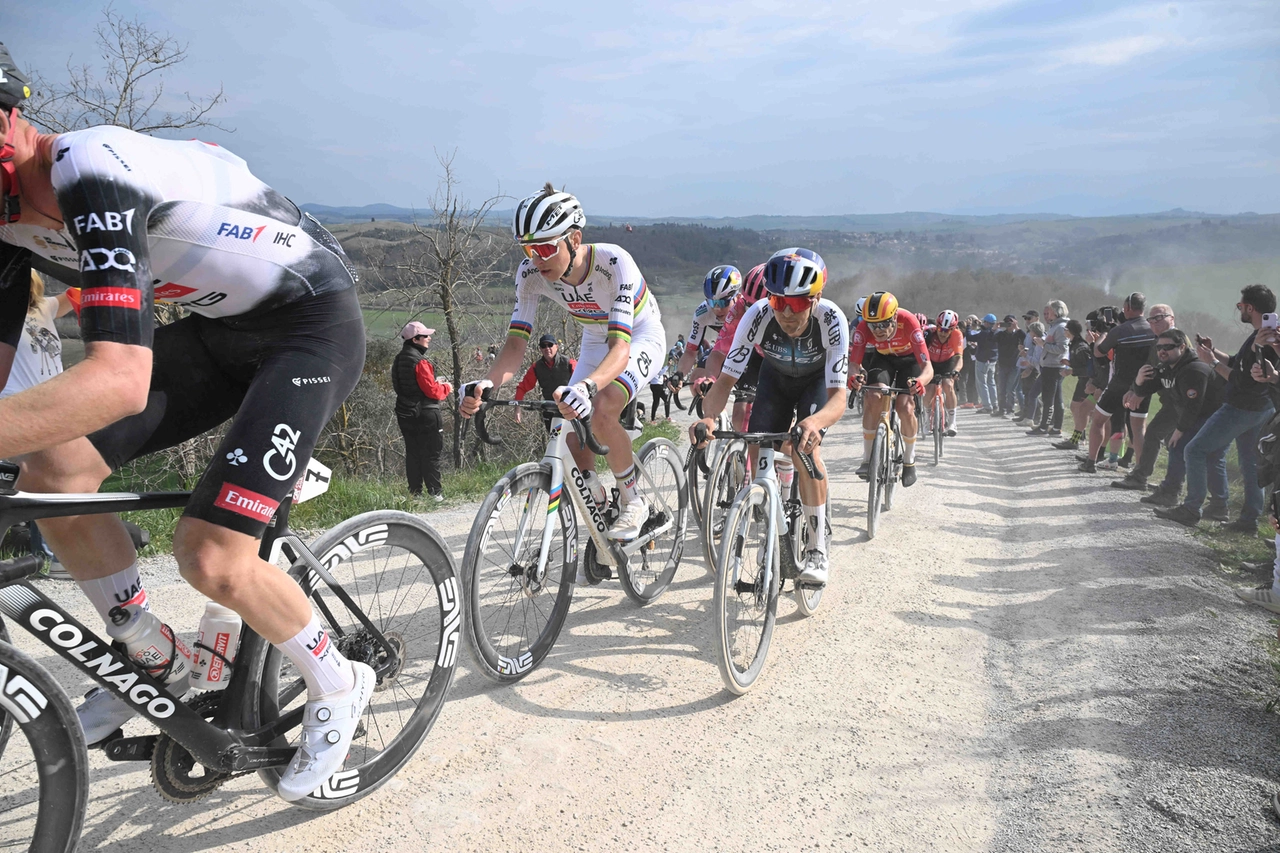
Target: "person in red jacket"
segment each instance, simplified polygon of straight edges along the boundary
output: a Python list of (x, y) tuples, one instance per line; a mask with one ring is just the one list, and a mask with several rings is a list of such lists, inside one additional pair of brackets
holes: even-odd
[[(554, 392), (560, 387), (567, 384), (576, 366), (576, 360), (560, 354), (557, 340), (551, 334), (544, 334), (539, 341), (540, 357), (533, 362), (524, 376), (517, 385), (515, 399), (522, 400), (535, 386), (539, 386), (544, 400), (552, 400)], [(545, 427), (549, 433), (552, 415), (544, 413), (542, 417)], [(520, 422), (520, 410), (516, 409), (516, 420)]]
[(443, 501), (440, 466), (444, 443), (440, 403), (452, 393), (452, 386), (448, 381), (437, 381), (433, 364), (425, 356), (435, 330), (413, 320), (402, 329), (403, 347), (392, 362), (391, 379), (396, 395), (395, 411), (398, 425), (404, 439), (406, 472), (409, 490), (413, 495), (421, 495), (425, 483), (426, 490), (437, 503)]

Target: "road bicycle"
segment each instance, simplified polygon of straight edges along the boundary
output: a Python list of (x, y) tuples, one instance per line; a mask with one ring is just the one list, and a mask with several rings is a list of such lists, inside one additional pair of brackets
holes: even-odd
[[(690, 487), (700, 528), (708, 572), (714, 573), (719, 559), (719, 550), (726, 513), (741, 488), (753, 477), (753, 463), (746, 443), (737, 439), (715, 439), (703, 450), (695, 451), (694, 459), (698, 467), (689, 466)], [(733, 392), (733, 405), (746, 404), (744, 423), (749, 423), (751, 407), (755, 399), (756, 387), (749, 386), (739, 387), (735, 385)], [(723, 411), (716, 421), (716, 430), (724, 432), (733, 428), (729, 418)], [(699, 470), (705, 483), (698, 482)]]
[(958, 372), (953, 371), (934, 374), (935, 378), (931, 384), (937, 388), (930, 405), (933, 445), (933, 465), (937, 466), (941, 461), (943, 454), (943, 448), (947, 424), (945, 403), (943, 398), (945, 392), (939, 381), (957, 376)]
[(876, 535), (880, 511), (891, 511), (896, 484), (901, 477), (905, 456), (905, 446), (895, 404), (897, 394), (913, 394), (911, 389), (886, 386), (869, 386), (881, 394), (882, 411), (871, 450), (868, 473), (867, 535), (870, 540)]
[(564, 624), (575, 588), (578, 547), (578, 518), (585, 519), (589, 537), (582, 555), (583, 575), (590, 584), (614, 578), (614, 569), (626, 595), (642, 607), (656, 600), (667, 589), (680, 563), (686, 531), (688, 496), (676, 446), (663, 437), (649, 440), (635, 456), (641, 489), (650, 507), (637, 539), (621, 542), (607, 539), (606, 532), (618, 509), (616, 489), (612, 501), (598, 502), (568, 448), (567, 435), (571, 430), (594, 455), (605, 456), (610, 449), (597, 443), (589, 419), (563, 419), (555, 401), (498, 400), (484, 395), (475, 420), (476, 432), (487, 444), (502, 445), (486, 425), (486, 413), (495, 406), (531, 409), (554, 414), (543, 460), (518, 465), (500, 478), (483, 501), (468, 537), (461, 573), (468, 597), (467, 645), (480, 672), (501, 683), (514, 683), (532, 672), (551, 651)]
[[(333, 810), (363, 798), (389, 780), (416, 752), (436, 719), (454, 676), (463, 614), (461, 592), (448, 546), (428, 524), (407, 513), (379, 510), (345, 520), (308, 546), (288, 529), (289, 501), (282, 503), (262, 540), (260, 555), (270, 561), (283, 554), (291, 563), (288, 573), (304, 589), (340, 652), (375, 669), (377, 684), (343, 767), (296, 805), (311, 810)], [(97, 745), (111, 761), (149, 761), (154, 788), (169, 803), (192, 803), (207, 797), (228, 780), (256, 771), (273, 792), (295, 751), (289, 737), (301, 725), (307, 686), (291, 662), (247, 625), (220, 660), (231, 669), (226, 688), (179, 698), (62, 608), (27, 579), (40, 567), (37, 558), (25, 556), (0, 567), (0, 612), (106, 690), (121, 699), (160, 732), (126, 737), (118, 730)], [(0, 810), (6, 817), (0, 833), (0, 845), (42, 852), (74, 850), (87, 798), (88, 769), (82, 730), (65, 692), (40, 664), (0, 641)], [(0, 529), (35, 519), (185, 506), (191, 493), (34, 494), (0, 489)], [(2, 463), (0, 481), (16, 482), (17, 467)]]
[[(728, 510), (715, 585), (713, 606), (717, 662), (725, 688), (738, 695), (748, 691), (762, 672), (775, 623), (778, 600), (783, 580), (791, 580), (798, 608), (806, 617), (816, 611), (826, 585), (800, 583), (798, 576), (807, 553), (811, 534), (799, 501), (798, 482), (794, 482), (791, 496), (784, 503), (776, 471), (777, 444), (798, 438), (797, 427), (788, 432), (760, 433), (713, 431), (712, 437), (760, 446), (755, 478), (741, 489)], [(824, 480), (809, 454), (798, 454), (810, 478)], [(706, 432), (699, 430), (700, 443)]]

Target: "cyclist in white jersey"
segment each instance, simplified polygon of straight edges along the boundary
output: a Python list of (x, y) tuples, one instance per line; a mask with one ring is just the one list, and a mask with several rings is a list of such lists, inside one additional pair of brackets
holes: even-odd
[[(667, 341), (657, 302), (629, 253), (613, 244), (582, 244), (582, 230), (587, 221), (578, 199), (547, 184), (543, 191), (520, 202), (514, 215), (513, 235), (528, 256), (517, 268), (515, 279), (516, 301), (506, 342), (485, 379), (469, 383), (459, 389), (460, 409), (465, 418), (478, 412), (482, 390), (508, 382), (522, 364), (541, 296), (559, 303), (584, 327), (580, 354), (570, 381), (554, 393), (562, 415), (567, 418), (592, 416), (593, 431), (610, 449), (607, 460), (620, 488), (621, 512), (607, 533), (613, 539), (635, 539), (648, 515), (648, 505), (640, 494), (630, 439), (618, 419), (623, 409), (661, 368)], [(594, 471), (591, 454), (571, 439), (570, 446), (583, 471)], [(588, 478), (597, 494), (602, 492), (592, 473)]]
[(720, 265), (711, 269), (704, 278), (703, 287), (704, 299), (695, 309), (687, 345), (680, 358), (674, 378), (674, 384), (678, 387), (687, 379), (692, 382), (705, 372), (701, 368), (694, 370), (697, 349), (706, 338), (708, 331), (720, 332), (724, 325), (733, 299), (742, 287), (742, 275), (736, 267), (729, 265)]
[[(87, 357), (48, 381), (0, 401), (0, 458), (21, 458), (24, 488), (36, 492), (94, 492), (113, 469), (141, 455), (180, 443), (230, 419), (226, 437), (198, 482), (174, 534), (174, 551), (182, 576), (207, 597), (231, 608), (297, 666), (309, 690), (300, 745), (277, 787), (282, 798), (296, 801), (319, 789), (342, 764), (377, 679), (371, 668), (338, 652), (298, 584), (257, 555), (263, 530), (302, 473), (323, 427), (359, 379), (364, 361), (364, 329), (351, 271), (335, 238), (251, 173), (242, 159), (216, 146), (151, 138), (119, 127), (98, 127), (54, 136), (38, 134), (16, 107), (30, 93), (7, 51), (0, 45), (0, 183), (0, 385), (7, 376), (25, 315), (32, 268), (82, 289), (80, 322)], [(151, 611), (130, 537), (114, 514), (44, 520), (45, 537), (102, 617), (112, 638), (128, 638), (126, 652), (179, 695), (186, 689), (190, 651)], [(77, 710), (88, 742), (101, 740), (134, 715), (128, 704), (98, 687)], [(155, 298), (184, 303), (193, 314), (157, 329), (152, 327)]]

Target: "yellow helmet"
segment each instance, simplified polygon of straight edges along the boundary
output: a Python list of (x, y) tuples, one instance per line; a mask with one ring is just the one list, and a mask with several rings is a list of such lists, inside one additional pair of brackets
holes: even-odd
[(866, 299), (863, 312), (864, 320), (869, 323), (877, 323), (889, 321), (895, 319), (899, 306), (898, 300), (893, 294), (885, 291), (877, 291)]

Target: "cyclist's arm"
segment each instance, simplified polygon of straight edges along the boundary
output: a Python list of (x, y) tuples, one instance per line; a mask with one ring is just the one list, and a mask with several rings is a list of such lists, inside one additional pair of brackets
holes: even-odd
[(81, 330), (86, 346), (86, 359), (48, 381), (0, 402), (0, 456), (17, 455), (51, 447), (88, 434), (146, 408), (152, 367), (153, 305), (146, 222), (155, 200), (109, 156), (95, 149), (75, 161), (76, 179), (56, 188), (59, 208), (80, 254)]
[(712, 349), (712, 353), (709, 355), (704, 368), (699, 369), (706, 375), (714, 377), (718, 377), (722, 370), (727, 353)]
[(630, 360), (630, 346), (634, 317), (634, 300), (644, 286), (642, 276), (632, 260), (624, 254), (619, 256), (615, 273), (618, 282), (616, 295), (609, 316), (607, 338), (607, 353), (589, 377), (598, 389), (602, 389), (621, 375)]
[(529, 261), (524, 261), (518, 266), (515, 276), (516, 301), (509, 324), (508, 336), (502, 348), (492, 362), (485, 378), (497, 388), (513, 378), (523, 361), (536, 317), (538, 301), (541, 295), (540, 276)]
[(497, 388), (513, 378), (524, 358), (528, 343), (528, 336), (514, 333), (509, 335), (485, 377)]

